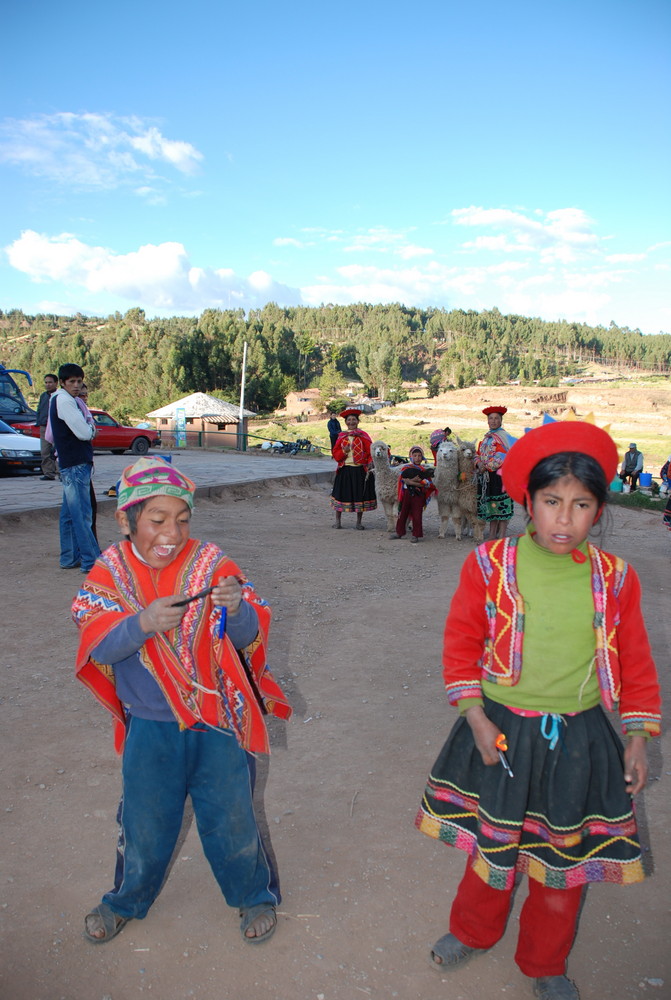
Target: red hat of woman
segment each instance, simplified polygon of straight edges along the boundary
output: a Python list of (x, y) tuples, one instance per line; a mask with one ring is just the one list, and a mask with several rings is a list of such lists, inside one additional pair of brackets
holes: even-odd
[(355, 408), (348, 408), (339, 413), (339, 417), (345, 418), (350, 415), (359, 417), (363, 411), (359, 409)]
[(507, 407), (503, 406), (498, 406), (490, 406), (483, 409), (482, 413), (487, 416), (493, 413), (497, 413), (503, 416), (507, 413)]

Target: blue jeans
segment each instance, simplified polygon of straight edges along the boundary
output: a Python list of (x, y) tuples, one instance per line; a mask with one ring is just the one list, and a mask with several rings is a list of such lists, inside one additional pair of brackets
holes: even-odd
[(82, 571), (89, 572), (101, 552), (92, 530), (92, 514), (90, 491), (92, 464), (86, 463), (61, 469), (61, 479), (63, 487), (63, 497), (60, 515), (60, 567), (68, 567), (81, 563)]
[(180, 832), (186, 798), (190, 794), (197, 826), (206, 857), (229, 906), (245, 909), (263, 903), (273, 906), (279, 904), (279, 892), (273, 889), (271, 870), (260, 837), (252, 805), (252, 782), (246, 754), (230, 731), (203, 728), (180, 730), (176, 722), (159, 722), (130, 717), (127, 729), (122, 768), (123, 790), (118, 817), (120, 827), (114, 889), (102, 897), (115, 913), (128, 918), (143, 918), (158, 895)]

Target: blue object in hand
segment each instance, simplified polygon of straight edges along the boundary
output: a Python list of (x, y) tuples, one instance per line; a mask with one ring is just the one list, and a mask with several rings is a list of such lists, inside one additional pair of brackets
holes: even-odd
[(225, 605), (221, 607), (221, 612), (217, 635), (219, 639), (223, 638), (225, 634), (227, 617), (227, 609)]

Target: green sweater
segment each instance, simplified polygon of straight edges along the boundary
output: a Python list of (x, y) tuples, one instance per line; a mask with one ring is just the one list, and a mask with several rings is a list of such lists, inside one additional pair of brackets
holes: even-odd
[(591, 584), (591, 566), (585, 542), (579, 549), (586, 557), (584, 562), (577, 564), (570, 555), (555, 554), (537, 544), (532, 537), (533, 525), (518, 543), (517, 566), (517, 585), (524, 602), (525, 611), (522, 670), (518, 683), (510, 688), (483, 681), (483, 691), (492, 700), (515, 708), (560, 714), (576, 713), (593, 707), (600, 703), (600, 691), (595, 668), (594, 606)]

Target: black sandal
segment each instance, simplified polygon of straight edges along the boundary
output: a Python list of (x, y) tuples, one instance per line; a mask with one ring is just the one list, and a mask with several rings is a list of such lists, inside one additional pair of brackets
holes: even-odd
[[(85, 918), (85, 924), (84, 937), (91, 943), (95, 944), (106, 943), (119, 934), (123, 928), (131, 918), (125, 918), (114, 912), (109, 905), (103, 902), (92, 910)], [(98, 928), (104, 931), (103, 935), (99, 937), (92, 934), (87, 924), (89, 917), (98, 922)]]

